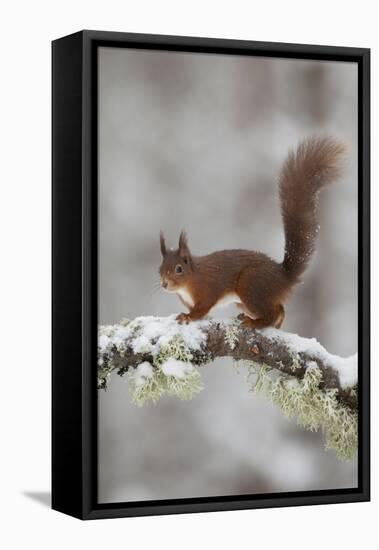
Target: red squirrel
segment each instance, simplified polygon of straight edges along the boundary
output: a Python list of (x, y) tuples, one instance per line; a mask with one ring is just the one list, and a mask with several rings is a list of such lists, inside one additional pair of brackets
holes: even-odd
[(315, 248), (316, 237), (319, 229), (319, 191), (337, 179), (340, 173), (340, 163), (344, 148), (342, 144), (330, 138), (312, 138), (302, 141), (295, 151), (290, 151), (281, 169), (279, 180), (279, 191), (285, 238), (284, 260), (280, 264), (261, 252), (238, 249), (216, 251), (204, 256), (193, 256), (189, 248), (186, 234), (183, 230), (180, 235), (178, 249), (174, 250), (167, 249), (163, 233), (160, 234), (160, 247), (163, 258), (159, 271), (161, 280), (161, 286), (166, 290), (177, 294), (189, 312), (179, 314), (176, 318), (179, 323), (186, 323), (204, 318), (212, 308), (231, 303), (235, 303), (243, 312), (239, 317), (242, 324), (253, 329), (259, 329), (271, 326), (280, 329), (285, 317), (284, 304), (294, 286), (300, 281), (300, 277), (305, 270)]

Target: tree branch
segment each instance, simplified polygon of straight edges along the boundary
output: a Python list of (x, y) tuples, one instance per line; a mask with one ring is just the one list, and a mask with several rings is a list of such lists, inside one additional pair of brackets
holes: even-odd
[(197, 366), (202, 366), (210, 363), (218, 357), (230, 357), (236, 361), (247, 361), (276, 370), (301, 380), (309, 367), (317, 365), (322, 374), (319, 388), (323, 390), (335, 390), (337, 398), (355, 412), (357, 408), (357, 356), (343, 358), (330, 354), (314, 339), (304, 338), (275, 329), (265, 329), (261, 331), (253, 331), (242, 326), (237, 319), (221, 321), (211, 320), (193, 322), (188, 325), (181, 325), (176, 322), (174, 316), (164, 318), (150, 317), (142, 317), (116, 325), (101, 326), (99, 330), (99, 358), (98, 371), (100, 388), (105, 388), (110, 373), (114, 371), (122, 376), (131, 368), (135, 368), (147, 361), (154, 369), (167, 357), (176, 357)]

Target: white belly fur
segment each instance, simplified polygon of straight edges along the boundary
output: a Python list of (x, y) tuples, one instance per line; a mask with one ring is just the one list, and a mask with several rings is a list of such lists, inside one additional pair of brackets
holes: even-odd
[(177, 290), (176, 292), (187, 305), (190, 307), (194, 306), (193, 301), (191, 294), (184, 288)]
[[(237, 294), (233, 293), (230, 293), (225, 295), (214, 305), (212, 309), (215, 308), (220, 308), (225, 307), (231, 304), (236, 303), (241, 301)], [(192, 297), (190, 293), (185, 289), (183, 288), (176, 291), (183, 301), (190, 307), (194, 305)]]
[(225, 295), (212, 307), (217, 308), (225, 307), (227, 306), (241, 301), (237, 294), (233, 293), (230, 293)]

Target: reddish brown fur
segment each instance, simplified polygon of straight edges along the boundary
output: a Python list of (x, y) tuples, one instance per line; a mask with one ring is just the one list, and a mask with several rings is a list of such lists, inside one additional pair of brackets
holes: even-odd
[(337, 179), (340, 173), (341, 163), (341, 158), (344, 152), (343, 145), (329, 138), (312, 138), (302, 142), (295, 152), (290, 152), (282, 168), (279, 180), (279, 189), (286, 244), (283, 266), (289, 275), (295, 282), (305, 269), (314, 251), (317, 234), (319, 227), (319, 191), (323, 188)]
[(295, 153), (291, 152), (283, 166), (279, 182), (279, 186), (286, 241), (284, 260), (279, 264), (261, 252), (242, 250), (224, 250), (198, 257), (191, 255), (185, 232), (180, 233), (178, 250), (167, 250), (162, 232), (160, 239), (163, 260), (160, 269), (162, 284), (170, 292), (186, 291), (190, 299), (181, 297), (182, 302), (188, 307), (190, 313), (181, 313), (177, 318), (180, 323), (203, 318), (219, 300), (231, 293), (236, 294), (239, 300), (236, 305), (245, 312), (240, 316), (243, 323), (252, 328), (262, 328), (268, 326), (281, 327), (285, 315), (283, 305), (307, 264), (314, 249), (318, 228), (318, 194), (323, 187), (337, 178), (339, 170), (339, 162), (343, 147), (330, 139), (311, 139), (302, 142)]

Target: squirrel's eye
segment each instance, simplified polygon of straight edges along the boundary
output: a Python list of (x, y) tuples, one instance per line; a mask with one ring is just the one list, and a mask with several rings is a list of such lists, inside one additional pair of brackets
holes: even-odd
[(177, 274), (181, 274), (183, 271), (183, 269), (181, 265), (177, 265), (175, 268), (175, 273)]

